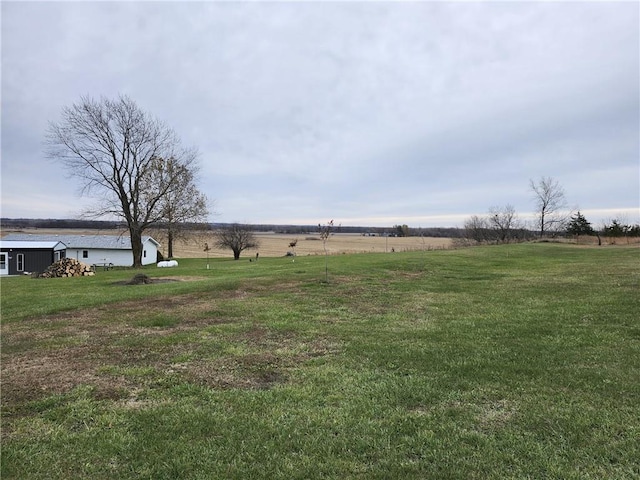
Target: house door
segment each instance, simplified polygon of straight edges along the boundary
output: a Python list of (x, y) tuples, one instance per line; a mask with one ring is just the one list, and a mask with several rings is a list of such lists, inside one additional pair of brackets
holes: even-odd
[(9, 273), (8, 268), (8, 253), (6, 253), (2, 252), (1, 254), (0, 252), (0, 275), (6, 275)]

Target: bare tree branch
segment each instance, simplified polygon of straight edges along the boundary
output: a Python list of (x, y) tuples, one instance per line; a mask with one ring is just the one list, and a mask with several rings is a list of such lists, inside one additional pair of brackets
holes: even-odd
[(234, 255), (234, 259), (238, 260), (242, 251), (249, 248), (255, 248), (259, 246), (259, 243), (249, 227), (237, 224), (233, 224), (219, 230), (215, 234), (215, 245), (220, 248), (231, 249)]
[(547, 232), (561, 229), (567, 220), (567, 216), (562, 212), (567, 206), (564, 191), (558, 181), (550, 177), (542, 177), (536, 182), (530, 179), (530, 188), (533, 192), (537, 210), (537, 218), (536, 223), (541, 237)]
[[(197, 151), (183, 148), (175, 132), (160, 121), (143, 112), (129, 97), (121, 96), (114, 100), (103, 98), (97, 101), (89, 97), (81, 97), (80, 102), (63, 109), (60, 123), (50, 123), (46, 139), (48, 156), (62, 163), (72, 175), (80, 181), (82, 194), (88, 195), (95, 194), (100, 196), (100, 202), (91, 210), (92, 216), (117, 215), (127, 222), (131, 238), (135, 266), (142, 266), (142, 233), (149, 227), (164, 219), (165, 208), (162, 203), (173, 189), (178, 192), (176, 185), (180, 185), (186, 174), (197, 167)], [(158, 159), (171, 159), (176, 167), (159, 178), (155, 169)]]

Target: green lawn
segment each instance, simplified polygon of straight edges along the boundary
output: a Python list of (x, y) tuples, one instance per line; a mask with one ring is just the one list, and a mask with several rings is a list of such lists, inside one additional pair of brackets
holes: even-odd
[(219, 260), (182, 260), (177, 269), (144, 268), (149, 277), (178, 276), (183, 281), (124, 287), (135, 272), (127, 269), (103, 272), (89, 278), (54, 279), (2, 278), (2, 479), (136, 478), (161, 479), (261, 478), (268, 479), (360, 478), (365, 479), (640, 478), (640, 249), (628, 247), (583, 247), (555, 244), (525, 244), (442, 251), (334, 256), (329, 258), (329, 282), (325, 282), (324, 257), (261, 258), (259, 262)]

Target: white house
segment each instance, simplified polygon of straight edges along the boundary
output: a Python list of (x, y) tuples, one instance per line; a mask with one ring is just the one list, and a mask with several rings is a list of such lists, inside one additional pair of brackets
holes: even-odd
[[(129, 237), (112, 235), (51, 235), (29, 234), (9, 234), (1, 239), (6, 241), (62, 242), (66, 247), (65, 257), (76, 259), (88, 265), (98, 265), (129, 266), (133, 265), (133, 254)], [(145, 236), (143, 240), (143, 246), (142, 265), (156, 264), (159, 243), (151, 237)]]

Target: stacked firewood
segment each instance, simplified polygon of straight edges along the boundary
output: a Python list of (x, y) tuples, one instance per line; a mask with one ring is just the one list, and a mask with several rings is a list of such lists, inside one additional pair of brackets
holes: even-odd
[(92, 267), (72, 258), (64, 258), (49, 266), (40, 276), (44, 278), (63, 277), (94, 276), (94, 273)]

